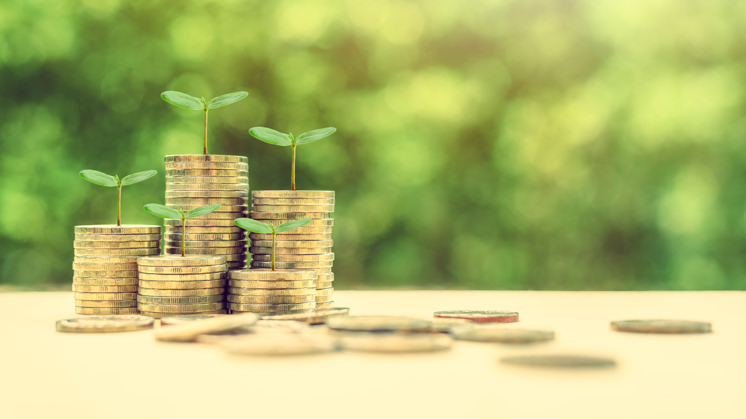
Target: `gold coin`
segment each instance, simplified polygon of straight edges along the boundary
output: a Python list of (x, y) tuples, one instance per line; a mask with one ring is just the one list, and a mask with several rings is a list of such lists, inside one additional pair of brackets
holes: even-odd
[(233, 184), (213, 183), (197, 184), (175, 183), (166, 183), (166, 193), (169, 195), (184, 193), (194, 194), (198, 194), (202, 197), (224, 196), (226, 192), (233, 195), (238, 192), (240, 197), (247, 196), (248, 184)]
[(225, 293), (225, 287), (189, 289), (155, 289), (139, 287), (138, 295), (164, 297), (178, 297), (199, 296), (222, 295)]
[(176, 256), (162, 255), (164, 256), (152, 257), (142, 257), (138, 259), (138, 265), (141, 267), (149, 266), (150, 267), (180, 267), (197, 266), (202, 267), (220, 265), (226, 262), (225, 256), (204, 255)]
[(80, 278), (73, 276), (73, 284), (77, 285), (90, 286), (138, 286), (138, 277), (128, 278)]
[(148, 296), (144, 295), (138, 295), (137, 300), (138, 303), (146, 304), (167, 305), (173, 305), (177, 304), (181, 305), (202, 304), (221, 302), (225, 300), (225, 296), (221, 294), (219, 295), (196, 296), (178, 297)]
[(335, 199), (325, 198), (303, 198), (299, 199), (287, 198), (260, 198), (252, 197), (252, 205), (263, 205), (300, 206), (306, 206), (329, 205), (333, 206), (335, 203)]
[(334, 302), (335, 301), (330, 301), (332, 302), (322, 303), (317, 303), (316, 308), (319, 309), (326, 309), (333, 308)]
[[(212, 243), (215, 242), (221, 242), (226, 241), (231, 242), (235, 241), (246, 242), (246, 235), (242, 233), (236, 234), (227, 234), (213, 233), (195, 234), (187, 233), (185, 237), (185, 242), (203, 241)], [(182, 238), (182, 234), (178, 233), (174, 233), (170, 234), (166, 234), (163, 238), (168, 242), (180, 242)]]
[(203, 184), (243, 184), (248, 186), (249, 179), (248, 176), (176, 176), (166, 174), (166, 184)]
[(166, 178), (177, 176), (182, 177), (208, 177), (206, 176), (215, 177), (248, 177), (248, 170), (220, 169), (166, 169)]
[(330, 295), (326, 296), (316, 296), (315, 298), (315, 302), (318, 304), (324, 303), (333, 302), (333, 295)]
[[(186, 233), (188, 237), (192, 235), (215, 234), (245, 234), (246, 230), (240, 229), (242, 228), (236, 226), (232, 227), (213, 227), (191, 226), (187, 226)], [(181, 226), (166, 226), (166, 234), (182, 234), (182, 230)]]
[[(292, 235), (284, 233), (276, 234), (276, 242), (279, 243), (283, 242), (302, 241), (331, 241), (332, 237), (331, 233), (325, 234), (320, 234)], [(259, 241), (259, 240), (271, 242), (272, 238), (271, 234), (250, 233), (249, 238), (253, 241)]]
[[(235, 226), (233, 220), (208, 220), (192, 219), (186, 221), (187, 231), (188, 233), (191, 227), (230, 227)], [(177, 226), (181, 227), (181, 220), (173, 220), (167, 219), (163, 221), (165, 226)]]
[(317, 280), (317, 285), (318, 289), (322, 289), (329, 288), (333, 287), (333, 281), (321, 281)]
[(115, 316), (95, 316), (60, 320), (56, 322), (56, 330), (60, 332), (90, 333), (124, 332), (152, 328), (155, 319), (144, 316), (134, 316), (130, 315), (122, 316), (119, 315)]
[[(190, 255), (235, 255), (244, 253), (246, 248), (244, 247), (213, 247), (209, 248), (195, 247), (185, 247), (184, 252), (187, 256)], [(164, 251), (165, 255), (181, 255), (182, 252), (180, 247), (165, 246)]]
[(316, 288), (312, 287), (306, 288), (297, 288), (275, 289), (256, 288), (254, 289), (231, 287), (228, 288), (228, 293), (235, 295), (267, 296), (306, 296), (310, 295), (312, 296), (316, 295)]
[(162, 341), (179, 342), (191, 342), (196, 341), (199, 336), (205, 334), (217, 334), (251, 326), (257, 322), (258, 316), (251, 314), (247, 314), (239, 316), (227, 316), (189, 321), (183, 323), (160, 328), (156, 330), (156, 340)]
[(317, 279), (332, 281), (334, 280), (334, 273), (318, 273), (317, 271)]
[[(213, 212), (199, 217), (199, 220), (234, 220), (238, 218), (245, 218), (248, 214), (244, 213), (218, 212)], [(189, 224), (189, 220), (187, 223)]]
[[(313, 256), (320, 255), (325, 255), (331, 253), (333, 249), (331, 246), (326, 246), (322, 247), (309, 247), (305, 248), (285, 247), (276, 247), (274, 250), (275, 256), (284, 255)], [(263, 247), (253, 246), (248, 248), (248, 251), (253, 255), (271, 255), (273, 251), (272, 247)], [(311, 260), (317, 260), (319, 259), (307, 258), (300, 258), (304, 261)]]
[(75, 240), (73, 244), (73, 249), (129, 249), (136, 248), (140, 249), (145, 248), (149, 249), (160, 246), (160, 240), (156, 241), (126, 242), (102, 241), (83, 241)]
[(100, 278), (110, 279), (117, 278), (137, 278), (138, 274), (136, 270), (126, 270), (94, 271), (96, 270), (91, 271), (79, 269), (74, 269), (74, 276), (80, 278), (89, 278), (93, 279)]
[(261, 281), (283, 281), (306, 280), (312, 280), (316, 278), (315, 272), (311, 271), (293, 271), (283, 270), (257, 269), (249, 269), (247, 270), (235, 270), (229, 271), (229, 278), (233, 279)]
[(111, 242), (127, 243), (136, 242), (159, 241), (161, 237), (160, 234), (95, 234), (75, 233), (75, 241)]
[(290, 311), (296, 311), (311, 310), (315, 308), (315, 302), (305, 302), (307, 303), (287, 304), (254, 304), (232, 303), (228, 303), (228, 309), (243, 312), (266, 313), (272, 313)]
[(182, 267), (174, 266), (146, 266), (142, 265), (139, 267), (139, 271), (142, 275), (143, 273), (158, 274), (172, 275), (193, 274), (203, 274), (228, 271), (226, 264), (221, 264), (219, 265), (197, 266), (186, 266)]
[[(155, 318), (156, 319), (160, 319), (166, 317), (171, 317), (179, 314), (169, 313), (160, 313), (152, 312), (140, 311), (140, 314)], [(195, 314), (224, 314), (227, 314), (227, 310), (217, 310), (213, 311), (201, 311)], [(184, 313), (187, 314), (194, 314), (192, 313)]]
[(246, 262), (244, 261), (241, 261), (237, 262), (229, 262), (228, 265), (228, 269), (230, 270), (239, 269), (244, 269), (246, 266)]
[[(138, 256), (116, 256), (98, 255), (100, 256), (92, 255), (83, 255), (79, 256), (75, 256), (73, 262), (76, 263), (99, 264), (106, 264), (110, 266), (120, 266), (129, 265), (133, 263), (136, 264)], [(118, 269), (124, 269), (122, 268), (115, 268)]]
[(224, 287), (226, 284), (226, 280), (222, 279), (218, 280), (194, 281), (179, 281), (177, 277), (174, 281), (161, 281), (139, 280), (139, 288), (157, 289), (164, 290), (177, 290), (196, 289), (213, 288)]
[(326, 198), (333, 199), (335, 196), (335, 191), (304, 190), (256, 190), (252, 192), (252, 197), (265, 199), (270, 198), (283, 198), (292, 199), (315, 198)]
[(132, 300), (136, 299), (136, 293), (112, 292), (105, 293), (97, 292), (99, 293), (91, 292), (73, 292), (74, 299), (79, 300)]
[[(321, 232), (323, 231), (330, 232), (334, 224), (334, 218), (326, 218), (324, 219), (314, 219), (309, 223), (301, 227), (291, 230), (295, 234), (309, 234), (313, 232)], [(284, 223), (290, 219), (270, 219), (251, 216), (250, 212), (250, 218), (260, 221), (266, 224), (270, 224), (277, 226)], [(318, 227), (323, 227), (325, 230), (318, 230)], [(298, 218), (304, 218), (303, 216)]]
[(318, 288), (318, 283), (317, 285), (316, 294), (314, 294), (318, 297), (332, 296), (334, 291), (334, 289), (330, 287), (320, 288)]
[(294, 206), (272, 205), (258, 205), (253, 202), (252, 208), (252, 212), (259, 213), (330, 213), (334, 213), (334, 205), (308, 205), (302, 206), (298, 205)]
[(217, 162), (213, 161), (193, 162), (184, 161), (182, 162), (166, 162), (164, 163), (166, 170), (193, 169), (201, 170), (210, 169), (239, 170), (244, 171), (248, 171), (249, 167), (248, 163), (242, 162)]
[(224, 155), (202, 154), (197, 154), (187, 155), (183, 154), (181, 155), (166, 155), (164, 158), (164, 162), (218, 162), (244, 163), (248, 163), (248, 157), (244, 156)]
[(73, 291), (80, 292), (107, 293), (110, 292), (137, 292), (137, 285), (107, 286), (99, 286), (81, 285), (73, 283), (72, 288)]
[(135, 271), (137, 270), (137, 266), (136, 262), (128, 263), (124, 264), (120, 263), (99, 263), (77, 262), (73, 262), (72, 267), (74, 270), (78, 270), (92, 272), (90, 271), (105, 272), (114, 272), (134, 270)]
[(258, 289), (292, 289), (316, 287), (316, 280), (279, 281), (266, 281), (244, 280), (229, 280), (228, 285), (235, 288)]
[[(233, 212), (248, 213), (248, 206), (244, 205), (223, 205), (215, 211), (215, 213), (226, 212)], [(166, 206), (176, 209), (180, 209), (186, 211), (200, 207), (202, 205), (176, 204), (167, 204)]]
[(139, 280), (154, 281), (200, 281), (221, 279), (225, 279), (226, 275), (225, 270), (221, 272), (193, 274), (165, 274), (139, 273)]
[(267, 315), (261, 317), (262, 320), (283, 321), (299, 321), (311, 324), (321, 324), (326, 323), (328, 318), (338, 316), (344, 316), (349, 315), (349, 308), (344, 307), (321, 309), (318, 308), (307, 313)]
[(252, 304), (290, 304), (305, 303), (315, 301), (315, 295), (281, 296), (267, 296), (245, 295), (236, 295), (232, 294), (227, 296), (227, 301), (231, 303)]
[[(279, 262), (275, 261), (275, 269), (306, 269), (315, 271), (318, 274), (331, 272), (332, 266), (332, 262)], [(255, 260), (251, 262), (251, 268), (254, 269), (258, 268), (263, 269), (267, 269), (272, 267), (272, 262), (258, 261)]]
[(187, 205), (202, 206), (216, 204), (238, 206), (246, 206), (248, 202), (247, 198), (243, 197), (234, 198), (218, 197), (207, 197), (197, 198), (193, 197), (183, 198), (169, 198), (167, 195), (166, 200), (166, 206), (174, 206)]
[[(241, 199), (246, 200), (248, 192), (246, 191), (237, 191), (206, 190), (202, 191), (167, 191), (165, 194), (166, 201), (172, 204), (171, 199), (200, 199), (209, 198), (232, 199)], [(247, 201), (244, 201), (233, 204), (233, 203), (226, 202), (227, 205), (241, 205)]]
[(159, 247), (151, 247), (149, 248), (121, 249), (108, 249), (104, 248), (100, 249), (84, 249), (78, 248), (74, 249), (74, 256), (132, 256), (155, 255), (161, 252)]
[(110, 315), (133, 314), (139, 314), (137, 307), (115, 308), (107, 308), (85, 307), (81, 307), (75, 306), (75, 314), (92, 315)]
[[(315, 254), (288, 254), (279, 252), (279, 247), (274, 257), (276, 261), (287, 262), (314, 262), (312, 263), (324, 262), (331, 263), (334, 259), (334, 253), (330, 252), (326, 252)], [(248, 251), (252, 253), (253, 260), (257, 261), (271, 261), (271, 247), (268, 253), (264, 248), (250, 247)]]
[[(197, 241), (189, 240), (185, 240), (184, 243), (185, 247), (209, 248), (210, 247), (240, 247), (245, 248), (247, 241), (245, 240), (203, 240)], [(179, 247), (182, 243), (181, 240), (169, 240), (165, 242), (167, 246)]]
[(123, 225), (119, 226), (113, 225), (81, 225), (73, 227), (75, 234), (103, 234), (118, 235), (141, 234), (156, 234), (160, 235), (161, 230), (161, 226), (145, 225)]
[(214, 302), (216, 303), (192, 304), (175, 304), (167, 305), (138, 303), (138, 308), (143, 311), (161, 313), (186, 313), (206, 311), (212, 311), (225, 309), (225, 302)]
[(80, 307), (101, 308), (137, 308), (137, 300), (112, 300), (108, 301), (86, 300), (76, 300), (76, 306)]
[(333, 219), (333, 213), (329, 212), (257, 212), (253, 210), (249, 213), (249, 217), (253, 219), (264, 220), (268, 220), (272, 219), (283, 220), (299, 219), (310, 218), (314, 220), (327, 219)]
[[(276, 240), (274, 244), (278, 248), (307, 248), (330, 247), (333, 245), (333, 240), (320, 240), (316, 241), (298, 240), (295, 241), (287, 240), (282, 241)], [(252, 246), (257, 247), (264, 247), (271, 248), (274, 243), (270, 240), (252, 240)]]

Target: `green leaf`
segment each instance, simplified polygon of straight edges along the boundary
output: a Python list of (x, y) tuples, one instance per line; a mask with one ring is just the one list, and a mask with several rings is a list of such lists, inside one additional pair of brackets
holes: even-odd
[(161, 93), (161, 98), (165, 101), (175, 106), (187, 109), (194, 110), (204, 110), (203, 103), (200, 99), (184, 93), (176, 91), (165, 91)]
[(308, 218), (303, 218), (305, 219), (301, 219), (291, 220), (283, 223), (276, 227), (276, 232), (279, 233), (286, 232), (303, 226), (311, 222), (313, 220)]
[(114, 187), (118, 186), (117, 178), (108, 174), (94, 170), (86, 169), (79, 172), (80, 176), (84, 179), (88, 181), (97, 185), (108, 187)]
[(239, 218), (233, 221), (235, 225), (244, 229), (255, 233), (266, 234), (273, 234), (274, 228), (271, 224), (267, 224), (248, 218)]
[(123, 186), (135, 184), (141, 182), (150, 178), (157, 174), (157, 170), (149, 170), (145, 171), (139, 172), (125, 176), (121, 181), (121, 183)]
[(248, 92), (243, 91), (239, 91), (222, 95), (211, 99), (208, 105), (208, 109), (215, 109), (226, 106), (241, 100), (248, 96)]
[(311, 143), (327, 137), (331, 135), (336, 131), (336, 127), (327, 127), (306, 132), (302, 134), (298, 137), (296, 142), (298, 145)]
[(219, 204), (209, 205), (203, 206), (190, 210), (185, 214), (185, 218), (189, 219), (194, 218), (211, 213), (211, 212), (215, 211), (222, 206)]
[(284, 146), (292, 146), (292, 138), (288, 135), (272, 129), (264, 127), (254, 127), (249, 129), (249, 133), (256, 138), (262, 141), (273, 145)]
[(180, 210), (178, 210), (159, 204), (151, 203), (145, 205), (144, 208), (146, 211), (154, 215), (162, 218), (173, 219), (182, 219), (184, 213)]

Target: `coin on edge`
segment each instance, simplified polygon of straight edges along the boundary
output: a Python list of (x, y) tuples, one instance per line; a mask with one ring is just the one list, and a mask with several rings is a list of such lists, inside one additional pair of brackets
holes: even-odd
[(151, 317), (136, 315), (100, 315), (69, 319), (60, 320), (56, 322), (56, 330), (60, 332), (87, 333), (103, 333), (122, 332), (140, 330), (153, 327), (154, 319)]

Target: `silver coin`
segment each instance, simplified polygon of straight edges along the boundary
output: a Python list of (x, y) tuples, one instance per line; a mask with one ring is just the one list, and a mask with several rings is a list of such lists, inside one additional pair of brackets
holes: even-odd
[(384, 333), (348, 333), (341, 336), (340, 341), (343, 348), (348, 350), (372, 352), (394, 353), (413, 352), (428, 352), (449, 350), (452, 344), (452, 340), (449, 335), (431, 334), (406, 334)]
[(336, 331), (369, 332), (428, 332), (431, 328), (431, 322), (427, 320), (397, 316), (346, 316), (330, 318), (327, 323), (329, 328)]

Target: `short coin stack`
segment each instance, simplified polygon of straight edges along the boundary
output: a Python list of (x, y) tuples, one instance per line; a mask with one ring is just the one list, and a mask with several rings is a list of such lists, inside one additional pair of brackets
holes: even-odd
[(136, 298), (138, 283), (137, 256), (156, 255), (160, 253), (160, 226), (137, 225), (90, 225), (75, 227), (73, 273), (73, 288), (76, 314), (101, 315), (126, 314), (138, 314)]
[(168, 316), (188, 314), (225, 313), (225, 288), (227, 267), (225, 257), (221, 255), (210, 256), (200, 255), (166, 255), (151, 257), (142, 257), (137, 260), (139, 275), (139, 287), (137, 295), (138, 308), (142, 314), (157, 318)]
[[(333, 277), (332, 268), (334, 258), (332, 234), (335, 191), (281, 190), (252, 191), (252, 210), (250, 218), (263, 222), (278, 225), (293, 219), (311, 218), (311, 222), (305, 226), (283, 233), (276, 234), (276, 269), (289, 269), (314, 270), (317, 276), (316, 308), (326, 308), (333, 306)], [(251, 267), (256, 268), (271, 268), (272, 236), (266, 234), (250, 233), (251, 243), (249, 250), (252, 255)]]
[[(232, 224), (235, 219), (247, 217), (248, 207), (248, 158), (243, 156), (207, 155), (170, 155), (165, 157), (166, 179), (165, 204), (170, 207), (187, 211), (204, 205), (221, 204), (221, 208), (214, 212), (188, 221), (185, 242), (186, 254), (199, 255), (225, 255), (229, 269), (243, 269), (246, 264), (246, 231)], [(165, 220), (165, 254), (181, 254), (182, 227), (180, 220)]]
[(316, 306), (316, 273), (311, 270), (288, 270), (249, 269), (245, 270), (233, 270), (229, 272), (228, 307), (232, 313), (249, 312), (261, 314), (276, 314), (308, 312), (314, 310)]

